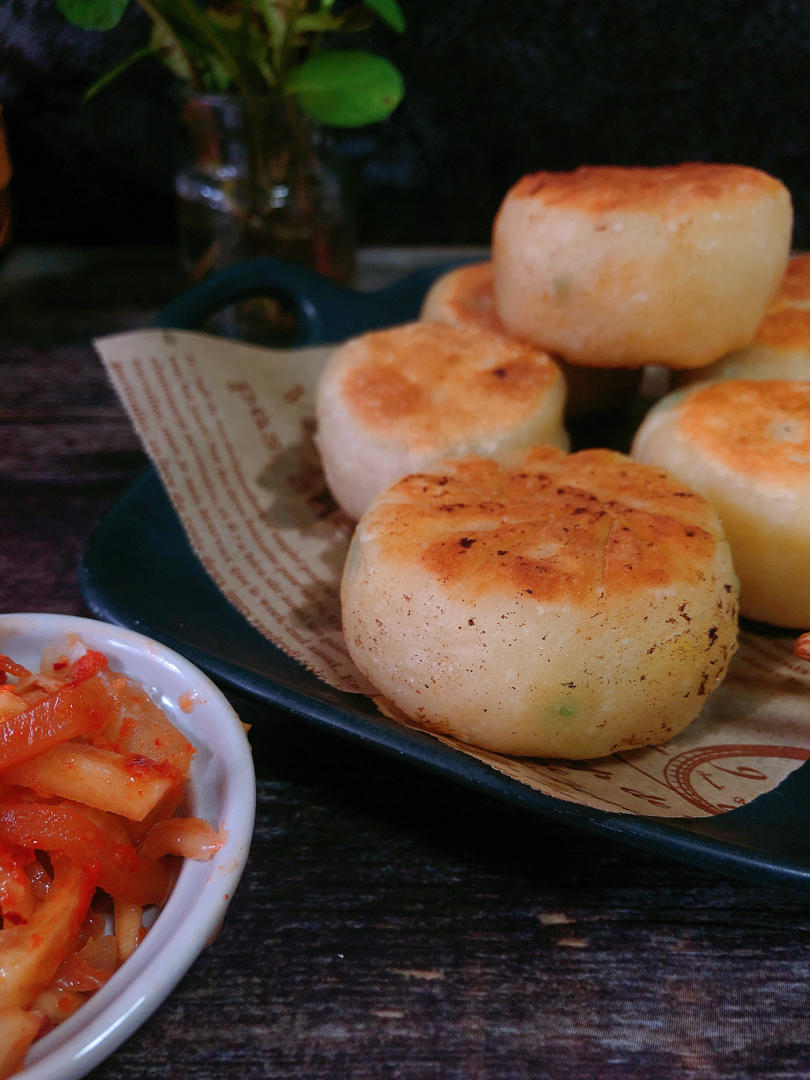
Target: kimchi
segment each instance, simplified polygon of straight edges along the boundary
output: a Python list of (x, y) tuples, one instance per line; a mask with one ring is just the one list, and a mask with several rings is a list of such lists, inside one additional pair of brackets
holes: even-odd
[(0, 1079), (18, 1071), (32, 1042), (72, 1014), (135, 950), (170, 891), (181, 858), (211, 859), (228, 838), (226, 833), (183, 813), (194, 747), (136, 681), (111, 669), (102, 652), (46, 650), (40, 671), (34, 672), (0, 654), (0, 1041)]

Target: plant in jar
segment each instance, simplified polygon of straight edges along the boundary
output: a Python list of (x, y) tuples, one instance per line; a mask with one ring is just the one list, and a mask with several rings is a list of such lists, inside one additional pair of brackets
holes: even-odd
[(379, 21), (401, 34), (406, 23), (397, 0), (367, 0), (343, 5), (339, 0), (233, 0), (205, 5), (196, 0), (55, 0), (65, 17), (83, 29), (101, 31), (115, 28), (131, 2), (141, 9), (152, 23), (148, 41), (90, 87), (85, 96), (89, 99), (125, 70), (152, 56), (166, 65), (186, 86), (185, 118), (191, 139), (191, 163), (178, 177), (179, 210), (192, 277), (239, 257), (273, 253), (292, 258), (339, 278), (348, 276), (329, 251), (347, 247), (349, 238), (339, 236), (346, 210), (337, 176), (322, 151), (321, 125), (342, 128), (360, 127), (386, 119), (401, 101), (404, 90), (401, 74), (387, 58), (364, 50), (344, 47), (346, 35)]

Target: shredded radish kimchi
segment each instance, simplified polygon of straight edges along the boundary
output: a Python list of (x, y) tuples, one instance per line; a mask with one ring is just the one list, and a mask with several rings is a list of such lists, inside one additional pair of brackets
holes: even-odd
[(167, 900), (181, 858), (209, 860), (228, 838), (201, 819), (181, 816), (194, 748), (138, 684), (126, 676), (111, 670), (103, 653), (70, 649), (65, 653), (46, 651), (40, 672), (31, 672), (9, 657), (0, 655), (0, 1044), (0, 1079), (20, 1069), (31, 1042), (68, 1017), (108, 979), (142, 941), (154, 912)]

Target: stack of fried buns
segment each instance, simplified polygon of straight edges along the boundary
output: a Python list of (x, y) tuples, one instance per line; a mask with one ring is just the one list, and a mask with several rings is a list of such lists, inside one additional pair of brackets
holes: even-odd
[[(791, 196), (778, 180), (751, 167), (694, 163), (660, 168), (591, 167), (525, 176), (508, 191), (494, 221), (491, 261), (457, 268), (435, 282), (415, 323), (363, 335), (336, 349), (321, 378), (317, 399), (318, 441), (326, 477), (337, 502), (358, 521), (343, 575), (341, 595), (346, 644), (354, 661), (394, 712), (423, 727), (497, 752), (584, 759), (665, 741), (689, 724), (724, 677), (736, 646), (738, 612), (786, 626), (810, 626), (810, 574), (803, 569), (810, 546), (810, 388), (804, 367), (730, 378), (719, 372), (723, 358), (756, 349), (784, 310), (810, 312), (809, 268), (789, 259), (792, 224)], [(641, 424), (630, 456), (597, 446), (569, 454), (565, 422), (626, 400), (649, 364), (679, 373), (705, 371), (708, 379), (664, 398)]]

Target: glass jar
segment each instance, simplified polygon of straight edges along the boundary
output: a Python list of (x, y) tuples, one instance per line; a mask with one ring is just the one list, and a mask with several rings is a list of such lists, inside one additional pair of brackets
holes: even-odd
[(353, 219), (342, 178), (326, 146), (322, 132), (308, 121), (291, 99), (245, 98), (228, 95), (205, 94), (186, 97), (183, 116), (189, 137), (189, 159), (176, 176), (181, 257), (190, 279), (197, 280), (209, 272), (250, 257), (275, 256), (301, 263), (339, 282), (350, 283), (354, 269)]

